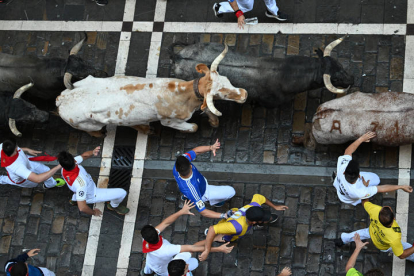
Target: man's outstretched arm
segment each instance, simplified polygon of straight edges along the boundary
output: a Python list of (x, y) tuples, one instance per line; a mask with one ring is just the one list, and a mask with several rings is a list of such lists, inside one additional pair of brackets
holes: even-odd
[(186, 200), (181, 210), (171, 215), (164, 220), (158, 225), (155, 228), (159, 230), (161, 233), (167, 227), (176, 221), (180, 216), (185, 215), (195, 215), (189, 211), (194, 207), (194, 203), (191, 202)]
[(270, 200), (266, 198), (266, 202), (263, 204), (265, 204), (272, 208), (276, 210), (283, 211), (288, 209), (288, 207), (284, 205), (274, 205)]
[(45, 181), (53, 176), (56, 172), (62, 168), (61, 165), (58, 165), (48, 171), (40, 174), (37, 174), (33, 172), (32, 171), (27, 179), (35, 183), (40, 183)]
[(355, 243), (356, 247), (352, 255), (348, 261), (346, 267), (346, 272), (355, 266), (356, 261), (359, 254), (361, 250), (364, 246), (368, 244), (368, 242), (362, 242), (358, 233), (355, 233), (354, 238)]
[(375, 132), (367, 132), (356, 140), (350, 145), (346, 149), (344, 154), (347, 155), (352, 156), (352, 155), (360, 145), (361, 144), (364, 142), (368, 142), (377, 135), (376, 134)]
[(220, 143), (218, 139), (217, 139), (215, 143), (213, 145), (207, 146), (200, 146), (193, 149), (193, 150), (197, 156), (198, 155), (207, 152), (212, 151), (214, 156), (216, 155), (216, 150), (220, 148)]
[(395, 191), (401, 189), (408, 193), (412, 193), (413, 189), (411, 186), (407, 185), (378, 185), (377, 188), (378, 192), (381, 193), (390, 192)]
[(92, 156), (96, 156), (98, 155), (100, 150), (100, 146), (96, 147), (94, 150), (88, 151), (87, 151), (82, 154), (81, 155), (83, 159), (83, 161), (84, 161)]

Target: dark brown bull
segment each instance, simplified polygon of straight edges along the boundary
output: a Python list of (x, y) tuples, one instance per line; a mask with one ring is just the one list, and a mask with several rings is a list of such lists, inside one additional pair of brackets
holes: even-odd
[(294, 143), (303, 143), (308, 148), (315, 148), (316, 143), (323, 144), (341, 144), (356, 139), (368, 131), (376, 132), (376, 137), (371, 140), (374, 143), (386, 146), (397, 146), (414, 143), (414, 94), (394, 92), (372, 93), (367, 93), (357, 92), (352, 94), (333, 100), (327, 102), (319, 106), (313, 118), (312, 125), (307, 127), (304, 137), (294, 138)]

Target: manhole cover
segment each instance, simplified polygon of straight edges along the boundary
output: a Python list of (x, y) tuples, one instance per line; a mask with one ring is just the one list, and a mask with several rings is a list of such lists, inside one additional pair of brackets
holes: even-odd
[(134, 160), (134, 147), (114, 147), (112, 162), (112, 168), (132, 168)]

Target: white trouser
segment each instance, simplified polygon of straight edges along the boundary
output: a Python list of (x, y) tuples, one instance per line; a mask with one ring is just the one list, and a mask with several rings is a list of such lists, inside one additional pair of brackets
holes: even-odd
[(221, 202), (226, 201), (231, 198), (235, 195), (235, 191), (233, 187), (229, 186), (223, 186), (209, 185), (206, 179), (206, 190), (202, 198), (202, 199), (205, 203), (207, 201), (211, 204), (209, 205), (214, 205)]
[[(189, 265), (188, 269), (191, 271), (195, 270), (198, 266), (199, 264), (197, 259), (192, 257), (187, 262)], [(144, 268), (144, 273), (147, 274), (152, 274), (155, 272), (146, 264)], [(189, 272), (185, 275), (188, 276), (194, 275), (190, 272)], [(168, 273), (167, 271), (165, 275), (168, 275)]]
[(44, 276), (55, 276), (55, 273), (44, 267), (37, 267), (43, 272)]
[[(96, 188), (95, 193), (95, 197), (93, 198), (87, 198), (86, 202), (88, 203), (86, 204), (94, 204), (94, 203), (110, 201), (111, 206), (114, 208), (118, 207), (125, 197), (126, 197), (127, 193), (124, 189), (120, 188)], [(76, 198), (76, 194), (73, 194), (72, 199), (73, 201), (77, 201)]]
[[(254, 1), (255, 0), (234, 0), (236, 1), (240, 10), (244, 13), (251, 11), (253, 9)], [(266, 6), (269, 12), (274, 13), (272, 14), (277, 15), (278, 10), (279, 10), (276, 3), (276, 0), (264, 0)], [(233, 9), (228, 1), (224, 2), (220, 2), (220, 7), (218, 13), (218, 14), (227, 13), (234, 13)]]
[[(341, 238), (344, 243), (345, 244), (350, 243), (354, 241), (354, 237), (355, 233), (358, 233), (360, 235), (360, 239), (363, 240), (371, 239), (369, 231), (369, 228), (364, 228), (366, 229), (362, 229), (349, 233), (343, 233), (341, 234)], [(413, 245), (406, 242), (402, 242), (403, 248), (404, 250), (412, 247)], [(414, 254), (410, 255), (405, 259), (414, 262)], [(383, 252), (392, 252), (392, 248), (390, 248), (386, 250), (380, 250)]]
[[(11, 181), (7, 175), (5, 176), (0, 176), (0, 184), (7, 184), (14, 185), (25, 188), (32, 188), (37, 186), (39, 184), (28, 180), (26, 180), (21, 184), (17, 184)], [(50, 168), (43, 164), (39, 162), (29, 161), (33, 173), (39, 174), (50, 171)], [(52, 177), (44, 181), (45, 185), (47, 188), (51, 188), (56, 186), (57, 182)]]

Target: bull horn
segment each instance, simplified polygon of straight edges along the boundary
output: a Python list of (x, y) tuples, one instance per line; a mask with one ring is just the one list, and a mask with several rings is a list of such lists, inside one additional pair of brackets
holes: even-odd
[(72, 75), (71, 73), (67, 73), (67, 71), (64, 75), (64, 84), (66, 88), (70, 90), (74, 89), (74, 87), (72, 83), (71, 84)]
[(76, 55), (82, 47), (84, 42), (86, 38), (85, 36), (81, 41), (76, 44), (70, 51), (70, 55)]
[[(20, 98), (23, 93), (32, 87), (33, 87), (34, 84), (32, 83), (28, 83), (30, 84), (27, 84), (18, 89), (14, 94), (13, 99), (17, 99)], [(15, 119), (13, 119), (9, 118), (9, 127), (12, 132), (15, 136), (20, 137), (22, 136), (22, 133), (17, 129)]]
[(31, 83), (27, 84), (18, 89), (14, 94), (13, 99), (20, 98), (23, 93), (32, 87), (33, 87), (34, 83)]
[(325, 48), (324, 53), (324, 57), (329, 56), (331, 55), (331, 51), (344, 40), (347, 35), (344, 36), (332, 42)]
[(350, 88), (350, 85), (348, 88), (344, 89), (339, 89), (334, 86), (331, 82), (330, 75), (328, 74), (324, 74), (323, 77), (324, 82), (325, 86), (329, 91), (333, 93), (338, 94), (346, 93)]
[(217, 116), (221, 116), (223, 114), (215, 108), (213, 100), (213, 96), (209, 93), (207, 96), (207, 105), (210, 111)]
[(217, 68), (219, 64), (225, 56), (228, 51), (228, 47), (227, 44), (225, 44), (225, 48), (222, 53), (218, 56), (216, 58), (211, 65), (211, 66), (210, 70), (213, 71), (217, 71)]
[(9, 127), (12, 132), (15, 136), (20, 137), (22, 136), (22, 133), (17, 129), (15, 120), (10, 118), (9, 119)]

